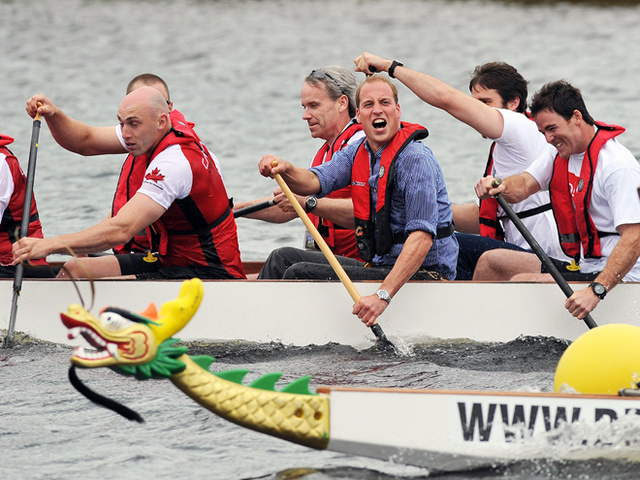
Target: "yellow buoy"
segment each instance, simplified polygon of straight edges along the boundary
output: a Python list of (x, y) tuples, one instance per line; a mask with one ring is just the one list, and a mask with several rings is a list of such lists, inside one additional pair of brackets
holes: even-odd
[(627, 324), (609, 324), (594, 328), (583, 334), (568, 347), (560, 359), (555, 372), (554, 388), (555, 392), (574, 392), (588, 394), (608, 394), (617, 395), (620, 389), (637, 388), (640, 381), (640, 327)]

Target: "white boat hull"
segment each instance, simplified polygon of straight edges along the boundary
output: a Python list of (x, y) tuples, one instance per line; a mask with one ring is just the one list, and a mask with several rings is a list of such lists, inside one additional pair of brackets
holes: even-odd
[[(620, 397), (613, 395), (576, 395), (544, 393), (448, 391), (429, 390), (319, 387), (315, 396), (308, 389), (309, 377), (303, 377), (279, 389), (274, 386), (282, 374), (266, 374), (247, 385), (242, 384), (243, 371), (209, 372), (212, 358), (190, 357), (184, 349), (171, 347), (176, 334), (183, 334), (197, 314), (201, 317), (206, 297), (214, 297), (208, 308), (229, 304), (228, 297), (218, 296), (232, 291), (205, 292), (207, 287), (198, 281), (183, 282), (178, 297), (162, 303), (160, 317), (149, 313), (145, 322), (133, 322), (118, 301), (122, 315), (115, 311), (100, 319), (78, 306), (70, 307), (58, 322), (73, 334), (81, 337), (98, 350), (75, 349), (71, 357), (72, 365), (83, 368), (110, 368), (139, 379), (169, 378), (175, 386), (211, 412), (238, 425), (307, 446), (426, 467), (433, 471), (455, 471), (508, 463), (520, 460), (622, 458), (640, 462), (640, 396)], [(324, 294), (333, 289), (334, 284), (284, 283), (271, 282), (267, 284), (246, 284), (244, 292), (256, 288), (252, 302), (242, 302), (238, 290), (235, 304), (254, 305), (256, 300), (265, 300), (265, 309), (253, 312), (252, 322), (240, 328), (256, 327), (264, 313), (276, 315), (278, 289), (287, 288), (311, 296), (310, 287)], [(287, 318), (285, 309), (280, 317), (280, 331), (286, 331), (289, 324), (301, 324), (309, 329), (327, 326), (341, 330), (332, 319), (323, 324), (311, 324), (308, 317), (296, 322), (295, 310)], [(458, 292), (459, 284), (416, 284), (414, 294), (448, 288), (450, 294)], [(208, 289), (241, 288), (243, 283), (211, 282)], [(429, 315), (420, 319), (435, 319), (425, 323), (428, 329), (447, 318)], [(225, 324), (226, 319), (217, 312), (207, 312), (216, 317), (205, 324)], [(417, 316), (408, 314), (406, 325), (412, 326)], [(640, 391), (629, 386), (626, 394), (636, 394)], [(314, 312), (311, 320), (321, 321)]]
[[(401, 348), (406, 343), (426, 341), (431, 338), (446, 339), (464, 338), (479, 341), (503, 342), (512, 340), (522, 335), (547, 336), (573, 340), (588, 329), (584, 322), (574, 319), (564, 308), (565, 297), (556, 284), (448, 282), (411, 282), (404, 286), (379, 321), (386, 335)], [(353, 302), (341, 283), (294, 281), (204, 281), (204, 298), (198, 313), (179, 335), (182, 340), (273, 342), (296, 345), (323, 344), (333, 342), (366, 349), (376, 341), (374, 335), (351, 314)], [(59, 321), (59, 313), (66, 310), (70, 303), (81, 303), (70, 281), (24, 279), (19, 299), (15, 331), (28, 333), (38, 339), (71, 345), (66, 330)], [(94, 282), (96, 309), (113, 304), (135, 311), (143, 311), (151, 301), (159, 304), (176, 295), (182, 281), (149, 281), (99, 280)], [(592, 313), (597, 324), (626, 323), (640, 326), (640, 283), (618, 285)], [(8, 329), (13, 281), (0, 279), (0, 329)], [(373, 294), (378, 286), (377, 282), (355, 283), (361, 295)], [(78, 281), (78, 285), (86, 303), (92, 301), (89, 281)], [(584, 284), (573, 284), (574, 288), (584, 288)]]
[(329, 450), (377, 458), (398, 463), (423, 466), (436, 471), (458, 471), (533, 459), (575, 460), (601, 458), (621, 458), (640, 461), (639, 435), (640, 431), (640, 399), (625, 397), (520, 393), (422, 390), (330, 388), (322, 387), (317, 391), (330, 396), (330, 431)]

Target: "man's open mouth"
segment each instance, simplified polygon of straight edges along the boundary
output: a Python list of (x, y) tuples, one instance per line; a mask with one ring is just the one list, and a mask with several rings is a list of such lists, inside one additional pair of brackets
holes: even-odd
[(372, 126), (376, 129), (383, 129), (385, 128), (387, 124), (386, 120), (382, 119), (375, 119), (374, 121), (373, 119)]

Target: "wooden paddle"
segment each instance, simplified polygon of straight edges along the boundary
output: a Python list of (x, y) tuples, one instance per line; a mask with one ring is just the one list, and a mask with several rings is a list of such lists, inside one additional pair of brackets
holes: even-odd
[[(354, 302), (358, 302), (361, 297), (355, 286), (346, 273), (343, 267), (338, 261), (334, 254), (328, 245), (306, 213), (280, 174), (276, 174), (275, 179), (282, 190), (287, 197), (308, 230), (334, 270), (352, 298)], [(392, 349), (396, 352), (396, 349), (392, 342), (387, 338), (381, 327), (378, 323), (374, 323), (370, 328), (378, 340), (383, 344), (386, 349)]]
[(235, 210), (233, 213), (235, 218), (241, 217), (270, 207), (275, 205), (275, 199), (271, 198), (270, 200), (264, 201), (259, 203)]
[[(39, 136), (41, 127), (41, 117), (39, 113), (36, 113), (33, 123), (26, 181), (21, 227), (19, 234), (19, 239), (28, 235), (31, 208), (33, 192)], [(4, 347), (10, 347), (13, 340), (17, 311), (18, 301), (21, 290), (24, 270), (23, 264), (19, 263), (16, 267), (13, 284), (13, 293), (9, 323), (7, 333), (3, 341)]]
[[(495, 198), (506, 214), (529, 244), (533, 251), (538, 257), (547, 270), (552, 276), (568, 299), (574, 292), (566, 280), (559, 271), (524, 224), (504, 198), (497, 194)], [(596, 327), (597, 325), (589, 313), (583, 320), (590, 329)], [(493, 189), (497, 187), (503, 182), (500, 178), (495, 178), (492, 184)]]

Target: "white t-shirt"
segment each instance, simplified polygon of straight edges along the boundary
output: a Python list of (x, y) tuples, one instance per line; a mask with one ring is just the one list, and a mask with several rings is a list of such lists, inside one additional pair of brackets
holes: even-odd
[[(127, 149), (124, 140), (122, 136), (122, 132), (121, 125), (119, 124), (115, 126), (115, 129), (116, 135), (123, 148)], [(212, 158), (220, 176), (223, 180), (222, 173), (219, 160), (214, 153), (210, 151), (211, 152), (209, 152)]]
[[(528, 167), (539, 157), (547, 153), (555, 152), (555, 148), (546, 141), (543, 135), (539, 132), (535, 123), (522, 114), (505, 109), (496, 109), (503, 115), (504, 124), (502, 136), (495, 140), (496, 144), (493, 154), (493, 165), (492, 176), (502, 178), (522, 173)], [(547, 211), (522, 219), (523, 223), (528, 229), (544, 251), (551, 257), (567, 262), (571, 260), (561, 249), (557, 227), (552, 211)], [(516, 213), (535, 208), (550, 203), (548, 191), (540, 191), (521, 202), (511, 206)], [(509, 219), (505, 219), (503, 223), (505, 231), (505, 240), (530, 250), (530, 246), (515, 226)], [(504, 212), (499, 207), (498, 216), (505, 216)]]
[[(603, 232), (614, 232), (619, 225), (640, 223), (640, 200), (637, 189), (640, 185), (640, 166), (631, 152), (614, 138), (605, 143), (600, 152), (594, 177), (589, 213), (597, 230)], [(580, 259), (581, 271), (586, 273), (601, 271), (620, 238), (617, 234), (600, 238), (602, 258), (598, 259)], [(536, 180), (543, 190), (548, 190), (552, 175), (556, 152), (552, 154), (543, 156), (534, 162), (527, 170)], [(569, 177), (579, 179), (584, 153), (572, 155), (569, 160)], [(623, 280), (628, 281), (640, 281), (640, 258)]]
[(0, 154), (0, 223), (5, 210), (8, 206), (15, 187), (11, 170), (8, 164), (5, 160), (5, 155)]
[(146, 170), (143, 182), (137, 193), (145, 194), (157, 203), (167, 210), (175, 200), (185, 198), (191, 191), (193, 180), (192, 170), (188, 161), (179, 145), (171, 145), (163, 151), (158, 154), (150, 163)]

